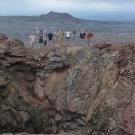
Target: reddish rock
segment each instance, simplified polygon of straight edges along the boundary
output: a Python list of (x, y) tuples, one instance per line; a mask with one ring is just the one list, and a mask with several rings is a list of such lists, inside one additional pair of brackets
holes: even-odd
[(33, 50), (27, 50), (21, 42), (17, 40), (8, 41), (4, 44), (7, 46), (3, 51), (3, 47), (0, 48), (0, 51), (3, 56), (0, 59), (0, 84), (4, 85), (4, 87), (0, 87), (0, 133), (8, 132), (19, 133), (19, 132), (53, 134), (58, 133), (64, 134), (65, 133), (81, 135), (135, 135), (134, 119), (135, 111), (134, 107), (135, 83), (135, 45), (127, 45), (127, 47), (110, 45), (102, 45), (100, 44), (93, 48), (74, 46), (55, 47), (51, 49)]

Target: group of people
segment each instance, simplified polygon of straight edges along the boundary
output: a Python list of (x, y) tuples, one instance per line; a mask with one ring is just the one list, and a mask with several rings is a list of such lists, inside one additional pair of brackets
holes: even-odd
[[(38, 41), (38, 47), (41, 48), (43, 46), (45, 46), (52, 42), (52, 43), (56, 42), (58, 45), (58, 41), (60, 45), (62, 45), (65, 38), (68, 41), (71, 37), (72, 41), (73, 39), (74, 41), (77, 36), (77, 31), (75, 30), (71, 32), (72, 31), (67, 31), (61, 30), (57, 32), (56, 32), (49, 30), (45, 29), (47, 30), (38, 30), (38, 28), (37, 28), (34, 30), (36, 31), (31, 34), (30, 35), (29, 40), (30, 38), (30, 43), (31, 47), (35, 47), (35, 46), (37, 43)], [(88, 45), (89, 45), (94, 36), (95, 35), (91, 32), (81, 32), (79, 35), (80, 39), (82, 40), (87, 39), (88, 41)]]

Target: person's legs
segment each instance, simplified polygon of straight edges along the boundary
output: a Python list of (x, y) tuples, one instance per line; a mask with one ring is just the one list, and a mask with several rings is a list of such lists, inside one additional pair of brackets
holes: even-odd
[(48, 45), (47, 44), (47, 41), (44, 41), (44, 46)]
[(33, 40), (33, 48), (37, 47), (36, 46), (36, 40)]
[(61, 38), (60, 46), (61, 45), (62, 47), (63, 42), (63, 38)]
[(39, 47), (40, 49), (43, 45), (43, 39), (40, 39), (39, 42)]
[(32, 42), (30, 42), (30, 49), (32, 46)]
[(39, 42), (38, 48), (42, 47), (41, 46), (41, 42)]
[(67, 44), (69, 44), (69, 41), (70, 37), (66, 37)]
[(40, 38), (39, 41), (37, 48), (40, 48), (41, 40)]
[(50, 47), (51, 43), (50, 36), (48, 42), (48, 43)]

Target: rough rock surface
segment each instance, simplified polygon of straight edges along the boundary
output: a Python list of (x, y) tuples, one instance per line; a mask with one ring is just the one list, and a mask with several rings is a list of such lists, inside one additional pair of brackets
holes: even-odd
[(131, 44), (123, 46), (119, 45), (101, 44), (95, 45), (94, 47), (68, 46), (39, 49), (36, 50), (26, 49), (21, 41), (17, 40), (8, 40), (5, 42), (0, 44), (0, 133), (31, 133), (54, 134), (59, 134), (64, 135), (68, 134), (72, 135), (135, 135), (135, 46)]
[(4, 34), (0, 33), (0, 43), (1, 43), (7, 40), (8, 39)]

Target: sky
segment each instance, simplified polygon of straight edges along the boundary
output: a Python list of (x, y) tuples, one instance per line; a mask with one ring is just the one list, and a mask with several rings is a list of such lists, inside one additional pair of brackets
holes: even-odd
[(115, 20), (124, 21), (122, 20), (129, 21), (135, 21), (135, 0), (0, 0), (0, 15), (36, 15), (45, 14), (50, 11), (64, 12), (72, 14), (73, 16), (85, 19), (100, 20)]

